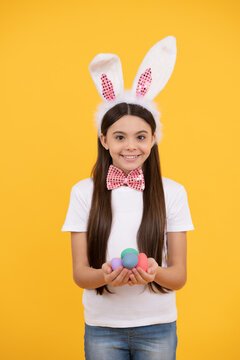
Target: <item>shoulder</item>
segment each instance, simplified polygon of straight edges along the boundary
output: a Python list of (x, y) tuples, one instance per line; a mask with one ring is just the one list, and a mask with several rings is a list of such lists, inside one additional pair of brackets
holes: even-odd
[(75, 184), (73, 185), (72, 190), (73, 188), (76, 192), (87, 191), (92, 190), (93, 188), (93, 179), (91, 178), (88, 178), (81, 180)]
[(162, 181), (163, 181), (165, 201), (166, 208), (167, 222), (167, 232), (180, 232), (185, 231), (194, 230), (194, 227), (192, 221), (188, 202), (188, 198), (187, 193), (183, 185), (173, 180), (167, 178), (163, 178)]
[(93, 178), (87, 178), (82, 180), (81, 180), (73, 185), (71, 191), (71, 193), (77, 197), (77, 198), (82, 199), (91, 200), (93, 189)]
[(164, 177), (162, 177), (162, 181), (163, 185), (164, 193), (168, 194), (172, 194), (177, 193), (184, 190), (184, 186), (181, 184), (171, 179)]
[(171, 179), (164, 177), (162, 177), (162, 181), (163, 185), (164, 193), (166, 204), (167, 206), (172, 204), (173, 203), (178, 199), (182, 198), (186, 196), (186, 192), (185, 187), (181, 184)]

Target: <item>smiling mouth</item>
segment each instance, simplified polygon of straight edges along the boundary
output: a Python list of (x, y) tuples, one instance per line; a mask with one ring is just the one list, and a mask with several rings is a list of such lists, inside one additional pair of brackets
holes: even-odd
[(134, 159), (140, 156), (141, 155), (119, 155), (127, 159)]

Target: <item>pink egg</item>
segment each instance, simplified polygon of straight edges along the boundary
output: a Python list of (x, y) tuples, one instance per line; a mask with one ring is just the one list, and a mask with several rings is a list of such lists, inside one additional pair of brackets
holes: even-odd
[(146, 273), (148, 269), (148, 259), (145, 253), (139, 253), (138, 258), (138, 262), (137, 267), (141, 267)]
[(111, 266), (113, 270), (115, 270), (120, 266), (122, 266), (122, 262), (121, 258), (113, 258), (111, 261)]

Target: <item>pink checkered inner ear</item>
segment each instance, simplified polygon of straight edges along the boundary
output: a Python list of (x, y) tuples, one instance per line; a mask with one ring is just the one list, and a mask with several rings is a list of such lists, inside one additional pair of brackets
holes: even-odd
[(107, 101), (110, 101), (115, 99), (115, 95), (113, 87), (113, 85), (110, 79), (108, 79), (107, 75), (103, 73), (101, 76), (102, 86), (102, 93), (104, 97)]
[(152, 80), (151, 72), (151, 68), (147, 68), (144, 73), (142, 73), (138, 81), (136, 91), (136, 95), (139, 96), (144, 96), (147, 92), (151, 84)]

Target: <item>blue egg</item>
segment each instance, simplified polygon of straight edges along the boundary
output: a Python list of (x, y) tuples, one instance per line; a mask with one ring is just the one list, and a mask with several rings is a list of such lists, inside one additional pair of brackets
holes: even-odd
[(138, 256), (136, 254), (132, 253), (125, 253), (127, 254), (123, 257), (122, 262), (123, 266), (128, 269), (131, 269), (135, 267), (138, 263)]

